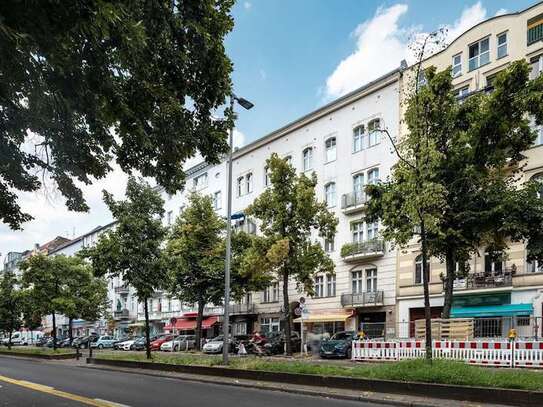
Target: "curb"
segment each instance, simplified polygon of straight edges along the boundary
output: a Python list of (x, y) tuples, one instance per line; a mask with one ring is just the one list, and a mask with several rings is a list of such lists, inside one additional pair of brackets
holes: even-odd
[[(389, 380), (380, 380), (333, 376), (324, 376), (247, 370), (217, 367), (194, 366), (144, 362), (87, 358), (87, 364), (118, 367), (143, 369), (155, 371), (171, 372), (238, 379), (306, 386), (341, 390), (368, 391), (379, 393), (403, 395), (470, 402), (532, 407), (539, 407), (543, 405), (543, 392), (509, 389), (476, 387), (415, 382), (405, 382)], [(325, 397), (331, 396), (326, 392)]]
[(76, 353), (64, 354), (36, 354), (17, 352), (4, 351), (0, 351), (0, 356), (11, 356), (25, 358), (38, 359), (53, 360), (57, 360), (76, 359)]

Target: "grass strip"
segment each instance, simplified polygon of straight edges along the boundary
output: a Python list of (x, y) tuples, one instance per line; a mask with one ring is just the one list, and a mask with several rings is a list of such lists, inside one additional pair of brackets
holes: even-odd
[(52, 348), (34, 347), (12, 347), (10, 351), (5, 345), (0, 348), (0, 353), (15, 353), (26, 354), (43, 355), (47, 354), (47, 355), (51, 354), (60, 355), (71, 354), (69, 355), (75, 354), (75, 350), (71, 350), (61, 349), (53, 350)]

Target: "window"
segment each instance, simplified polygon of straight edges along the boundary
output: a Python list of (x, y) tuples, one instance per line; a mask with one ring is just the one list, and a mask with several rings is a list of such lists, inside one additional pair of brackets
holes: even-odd
[(419, 88), (421, 88), (427, 85), (427, 79), (423, 70), (421, 70), (418, 75), (417, 82), (418, 89)]
[(213, 203), (214, 209), (221, 209), (222, 205), (222, 196), (221, 191), (216, 191), (213, 196)]
[(287, 156), (283, 159), (290, 165), (292, 165), (292, 156), (288, 155), (290, 156)]
[(462, 99), (467, 95), (469, 94), (469, 86), (464, 86), (464, 87), (457, 89), (454, 92), (456, 98), (458, 99)]
[(377, 168), (371, 169), (373, 170), (368, 171), (368, 184), (377, 184), (379, 180), (379, 169)]
[(503, 58), (503, 57), (507, 56), (507, 33), (505, 32), (506, 33), (502, 33), (497, 36), (497, 59)]
[(328, 207), (334, 207), (336, 204), (336, 184), (333, 182), (331, 182), (325, 185), (325, 200)]
[(540, 199), (543, 199), (543, 173), (539, 173), (532, 177), (532, 181), (533, 180), (540, 183), (539, 191), (538, 194)]
[(336, 160), (336, 138), (334, 137), (330, 137), (332, 138), (327, 139), (325, 143), (326, 155), (326, 162), (331, 162)]
[(376, 145), (380, 143), (380, 138), (381, 134), (379, 130), (380, 128), (380, 119), (374, 119), (368, 123), (368, 147), (371, 147)]
[(263, 301), (265, 303), (275, 302), (279, 301), (279, 283), (275, 282), (264, 290)]
[(543, 54), (533, 58), (530, 60), (531, 70), (530, 75), (530, 79), (534, 79), (541, 75), (543, 71)]
[(355, 202), (361, 202), (363, 201), (364, 193), (364, 175), (365, 174), (361, 173), (353, 176), (353, 192), (355, 196)]
[(264, 169), (264, 184), (266, 187), (270, 185), (270, 174), (268, 166), (265, 166)]
[(528, 46), (537, 42), (543, 39), (543, 13), (528, 20), (527, 25), (527, 44)]
[(279, 318), (262, 318), (260, 323), (261, 331), (264, 333), (274, 332), (278, 332), (280, 329), (280, 325)]
[(376, 268), (372, 268), (370, 269), (366, 269), (366, 292), (376, 292), (377, 290), (377, 270)]
[(352, 235), (353, 239), (353, 243), (358, 243), (363, 241), (364, 239), (364, 223), (362, 222), (356, 222), (351, 224)]
[(253, 175), (252, 173), (248, 173), (245, 177), (246, 191), (247, 195), (248, 194), (253, 192)]
[(303, 171), (307, 171), (312, 169), (313, 149), (309, 147), (303, 150)]
[(539, 145), (543, 145), (543, 125), (541, 125), (536, 128), (537, 134), (537, 136), (534, 142), (534, 145), (538, 146)]
[[(422, 258), (422, 254), (418, 256), (417, 256), (415, 260), (415, 270), (414, 283), (417, 284), (422, 284), (423, 282), (423, 275)], [(429, 271), (430, 271), (430, 264), (428, 260), (427, 262), (427, 266)], [(429, 275), (430, 277), (430, 272)]]
[(326, 294), (328, 297), (332, 297), (336, 296), (336, 276), (329, 273), (326, 277)]
[(357, 126), (353, 131), (353, 153), (360, 151), (364, 148), (365, 148), (364, 143), (364, 126)]
[(452, 57), (452, 77), (455, 78), (461, 75), (462, 67), (462, 61), (461, 54), (458, 54)]
[(238, 177), (237, 182), (237, 195), (238, 197), (243, 196), (243, 192), (244, 190), (243, 186), (244, 182), (244, 177), (242, 176), (243, 177)]
[(317, 297), (323, 297), (324, 295), (324, 277), (322, 276), (318, 276), (315, 278), (314, 285), (314, 296)]
[(329, 253), (334, 251), (335, 249), (335, 242), (334, 238), (330, 239), (325, 239), (324, 244), (324, 248), (325, 252)]
[(485, 275), (499, 275), (503, 273), (504, 267), (503, 258), (502, 260), (503, 253), (498, 251), (486, 251), (484, 260), (485, 262)]
[(368, 223), (367, 226), (367, 239), (369, 240), (377, 238), (378, 234), (378, 222), (374, 222), (372, 223)]
[(200, 189), (206, 187), (208, 183), (208, 178), (207, 173), (205, 173), (198, 176), (193, 179), (193, 185), (194, 189)]
[(469, 46), (469, 72), (489, 63), (490, 54), (489, 45), (489, 38), (487, 37)]
[(352, 294), (358, 294), (363, 292), (363, 270), (356, 270), (351, 272), (352, 286)]
[(167, 214), (167, 225), (170, 226), (171, 226), (173, 218), (173, 211), (168, 211)]

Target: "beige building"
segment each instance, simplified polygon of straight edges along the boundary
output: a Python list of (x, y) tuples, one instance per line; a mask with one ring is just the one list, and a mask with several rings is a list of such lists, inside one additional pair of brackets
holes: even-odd
[[(439, 70), (452, 66), (453, 82), (459, 97), (481, 90), (490, 89), (493, 78), (513, 61), (525, 59), (532, 65), (531, 77), (535, 78), (543, 73), (543, 1), (525, 10), (515, 13), (493, 17), (473, 27), (458, 37), (444, 49), (423, 61), (423, 67), (435, 66)], [(459, 317), (542, 316), (543, 286), (543, 265), (531, 264), (526, 261), (526, 252), (524, 244), (512, 244), (507, 254), (507, 261), (496, 263), (482, 247), (479, 255), (471, 260), (469, 278), (456, 282), (452, 315)], [(407, 329), (407, 322), (423, 318), (423, 295), (420, 253), (418, 244), (413, 244), (398, 253), (397, 268), (397, 318), (403, 336), (413, 333), (413, 329)], [(533, 147), (525, 153), (527, 160), (523, 180), (543, 176), (543, 128), (538, 128), (538, 137)], [(443, 285), (440, 275), (445, 274), (445, 265), (432, 258), (430, 284), (432, 314), (439, 317), (443, 304)], [(498, 324), (492, 328), (497, 333), (507, 328)]]

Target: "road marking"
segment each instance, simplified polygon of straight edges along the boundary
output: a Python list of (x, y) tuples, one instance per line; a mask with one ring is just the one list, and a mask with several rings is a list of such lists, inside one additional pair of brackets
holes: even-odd
[(23, 380), (19, 380), (0, 375), (0, 380), (5, 382), (27, 388), (44, 393), (71, 400), (80, 402), (80, 403), (96, 407), (116, 407), (120, 406), (119, 404), (110, 402), (103, 400), (89, 398), (70, 393), (55, 389), (52, 387), (44, 385)]

